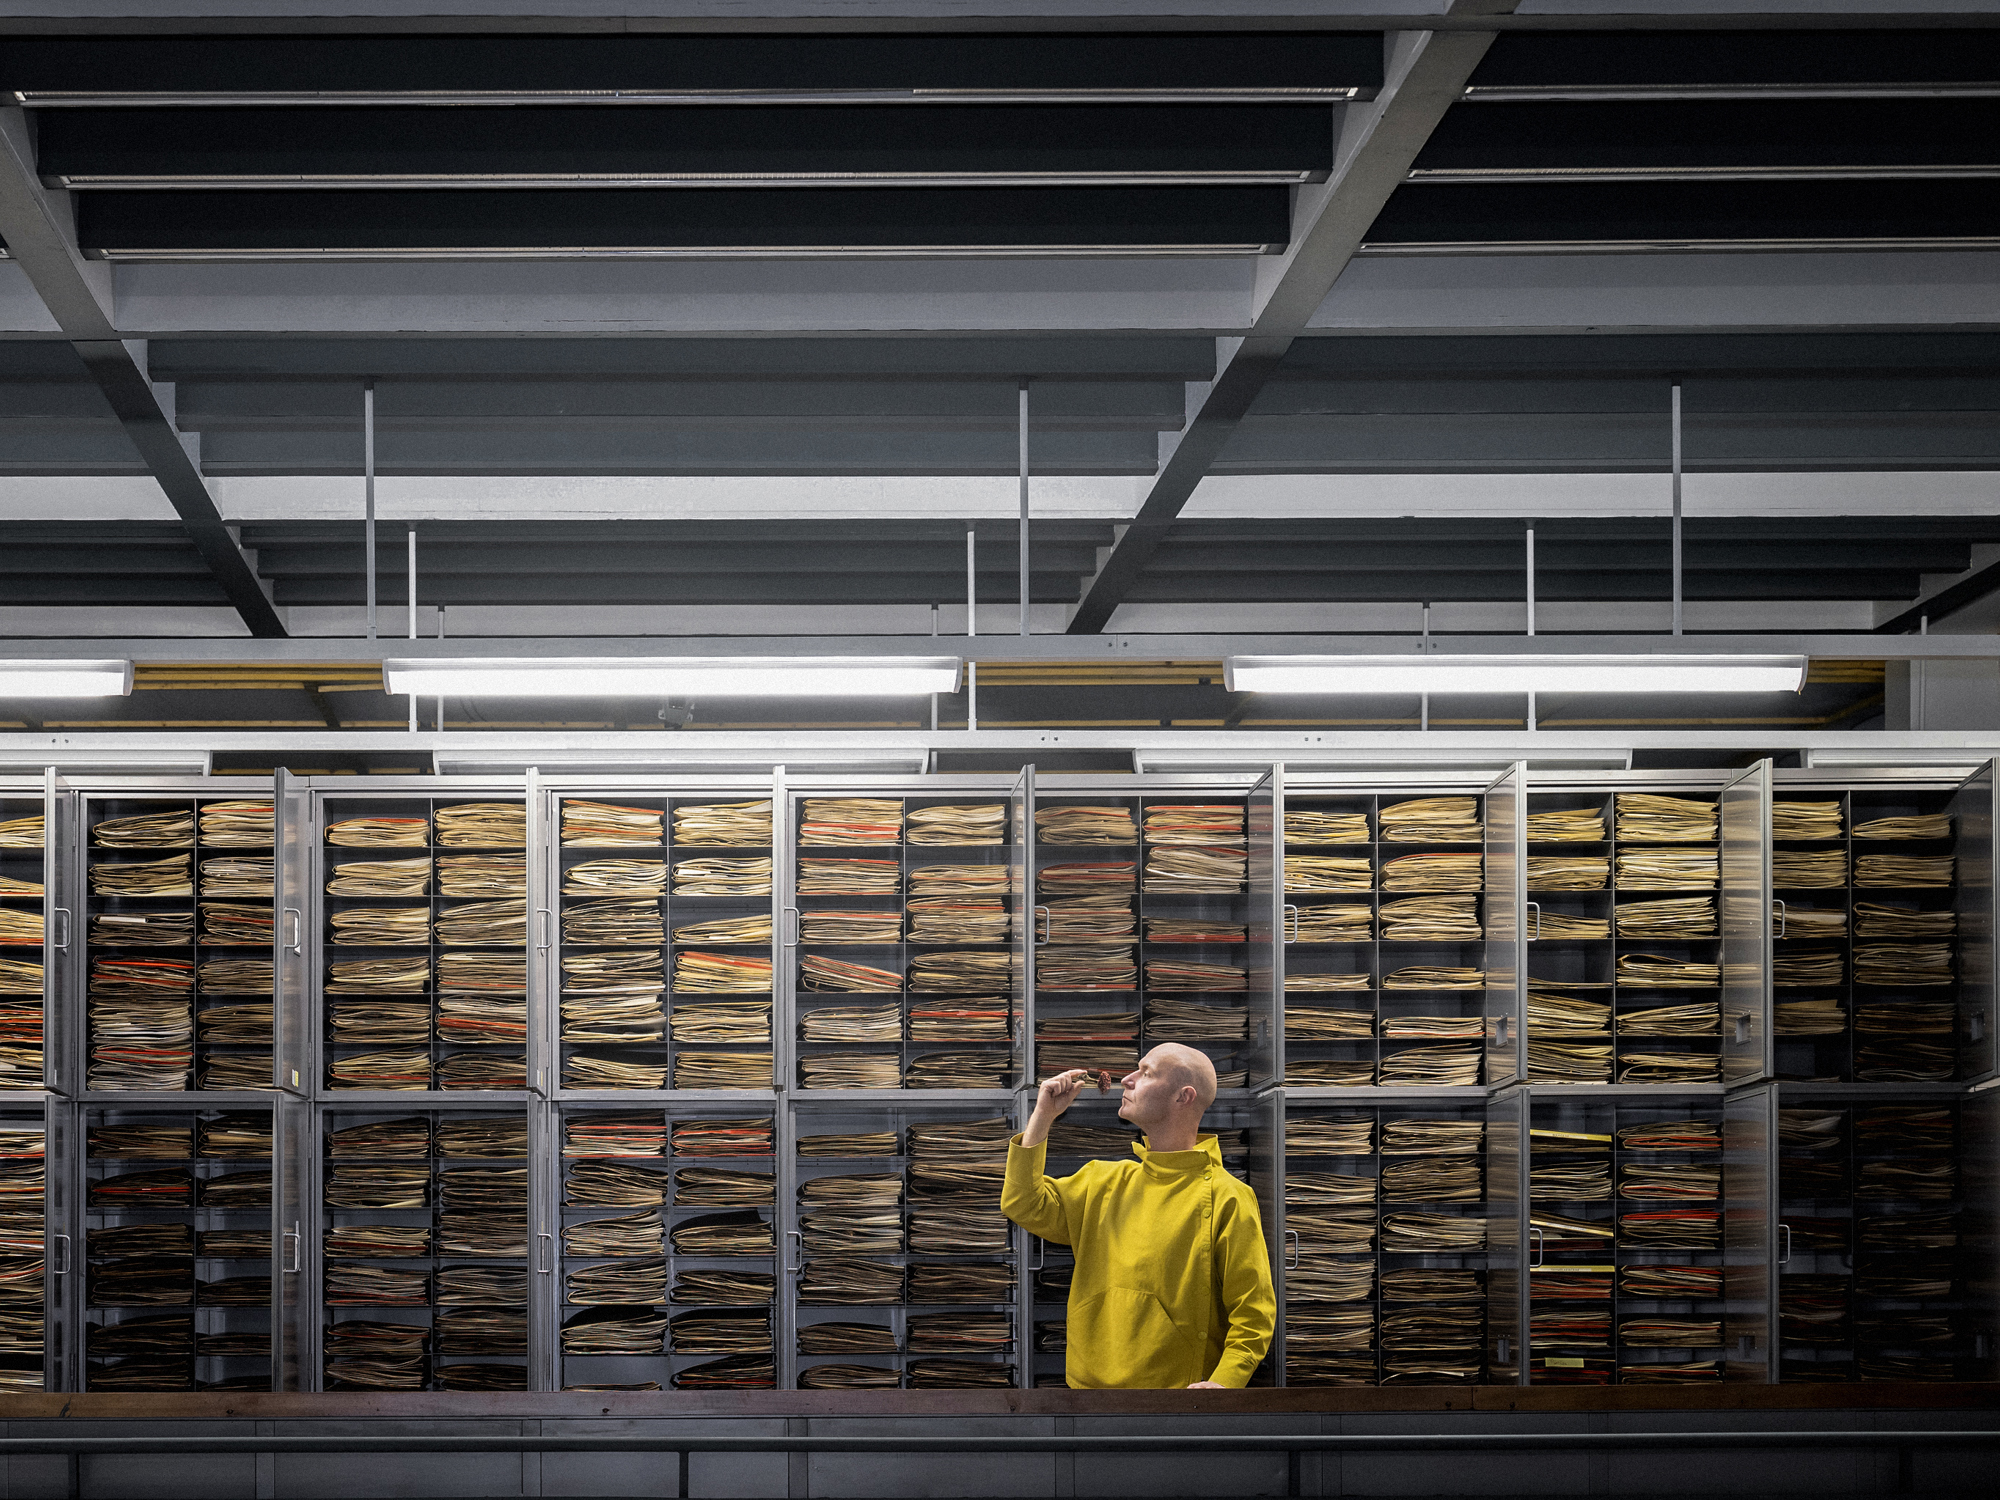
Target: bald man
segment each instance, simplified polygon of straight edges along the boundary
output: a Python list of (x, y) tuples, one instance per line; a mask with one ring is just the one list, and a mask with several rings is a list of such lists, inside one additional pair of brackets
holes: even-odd
[[(1073, 1247), (1076, 1266), (1068, 1303), (1066, 1382), (1073, 1389), (1241, 1388), (1270, 1347), (1276, 1313), (1269, 1258), (1253, 1190), (1226, 1172), (1215, 1135), (1199, 1135), (1200, 1120), (1217, 1092), (1214, 1067), (1206, 1055), (1183, 1045), (1156, 1046), (1123, 1081), (1118, 1116), (1145, 1133), (1145, 1145), (1133, 1144), (1133, 1161), (1090, 1161), (1071, 1177), (1050, 1179), (1044, 1173), (1048, 1131), (1092, 1079), (1088, 1070), (1071, 1070), (1042, 1083), (1028, 1126), (1011, 1141), (1001, 1205), (1009, 1218), (1045, 1240)], [(1111, 1075), (1099, 1073), (1097, 1087), (1108, 1091)]]

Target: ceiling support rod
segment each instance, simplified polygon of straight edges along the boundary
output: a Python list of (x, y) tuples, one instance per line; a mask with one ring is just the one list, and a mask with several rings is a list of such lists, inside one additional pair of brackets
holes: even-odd
[[(371, 378), (363, 383), (363, 403), (364, 531), (366, 619), (366, 637), (371, 640), (378, 639), (377, 562), (376, 545), (374, 382)], [(414, 592), (412, 592), (412, 632), (414, 636)]]
[(976, 529), (968, 523), (966, 531), (966, 605), (967, 614), (965, 634), (969, 637), (976, 636)]
[(1030, 499), (1029, 476), (1029, 381), (1024, 377), (1019, 384), (1018, 417), (1019, 521), (1019, 635), (1030, 635)]
[(1682, 435), (1682, 384), (1677, 378), (1671, 390), (1671, 449), (1672, 555), (1671, 562), (1672, 584), (1672, 636), (1683, 635)]

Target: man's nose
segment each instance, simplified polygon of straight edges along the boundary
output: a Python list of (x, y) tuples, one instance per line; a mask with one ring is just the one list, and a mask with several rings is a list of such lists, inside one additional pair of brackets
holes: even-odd
[(1136, 1071), (1126, 1075), (1120, 1082), (1122, 1088), (1132, 1088), (1139, 1076)]

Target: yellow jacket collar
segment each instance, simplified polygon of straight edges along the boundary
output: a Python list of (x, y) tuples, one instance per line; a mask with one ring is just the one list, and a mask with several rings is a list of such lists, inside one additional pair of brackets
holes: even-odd
[(1210, 1169), (1219, 1169), (1223, 1166), (1217, 1136), (1199, 1134), (1194, 1149), (1175, 1152), (1152, 1151), (1143, 1142), (1135, 1141), (1131, 1149), (1148, 1170), (1165, 1175), (1199, 1172)]

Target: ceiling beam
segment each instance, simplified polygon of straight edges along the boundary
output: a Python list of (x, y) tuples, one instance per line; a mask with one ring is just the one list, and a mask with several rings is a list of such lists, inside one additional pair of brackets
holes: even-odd
[[(1102, 630), (1284, 356), (1321, 307), (1375, 220), (1495, 39), (1491, 31), (1391, 33), (1388, 38), (1384, 85), (1373, 103), (1346, 105), (1339, 117), (1335, 167), (1326, 182), (1297, 190), (1289, 249), (1260, 266), (1252, 320), (1245, 337), (1219, 339), (1215, 380), (1189, 387), (1188, 417), (1181, 432), (1161, 436), (1162, 461), (1152, 488), (1084, 586), (1067, 632), (1088, 635)], [(1453, 0), (1449, 16), (1504, 14), (1514, 8), (1514, 0)]]
[(1881, 622), (1874, 630), (1883, 634), (1905, 634), (1918, 631), (1926, 620), (1942, 622), (1949, 616), (2000, 592), (2000, 560), (1969, 572), (1956, 581), (1924, 597)]
[(155, 385), (148, 372), (145, 342), (122, 339), (115, 318), (109, 265), (86, 260), (78, 250), (68, 193), (43, 189), (37, 174), (33, 130), (25, 109), (0, 107), (0, 238), (83, 361), (152, 477), (160, 486), (218, 584), (253, 636), (282, 637), (288, 630), (252, 562), (224, 521), (200, 469), (197, 441), (184, 437), (174, 423), (172, 387)]

